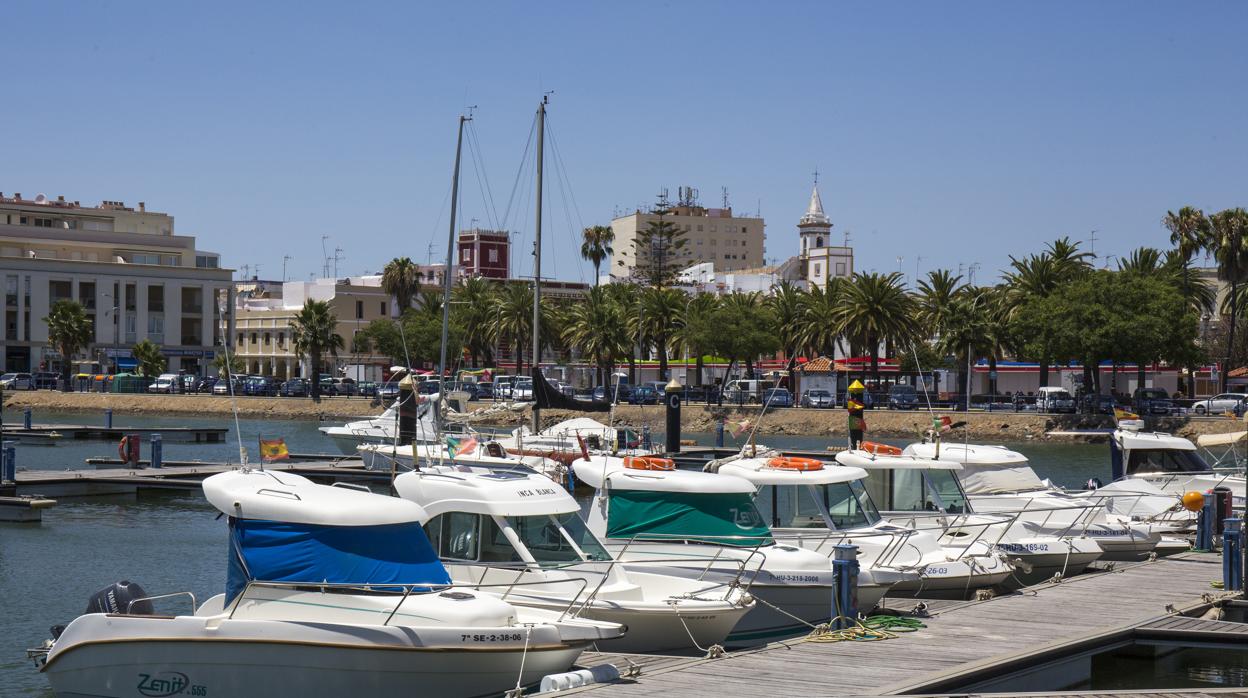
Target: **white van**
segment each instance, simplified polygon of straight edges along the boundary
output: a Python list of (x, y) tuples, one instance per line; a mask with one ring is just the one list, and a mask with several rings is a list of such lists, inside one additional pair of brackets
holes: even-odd
[(774, 387), (774, 381), (768, 380), (743, 379), (729, 381), (724, 388), (723, 396), (724, 402), (746, 403), (760, 403), (762, 394), (767, 390)]
[(1068, 390), (1062, 387), (1050, 386), (1039, 388), (1037, 396), (1037, 410), (1044, 412), (1061, 412), (1074, 413), (1076, 409), (1075, 400)]
[(176, 390), (176, 383), (179, 377), (179, 374), (166, 373), (159, 376), (156, 381), (148, 386), (147, 392), (154, 393), (170, 394)]

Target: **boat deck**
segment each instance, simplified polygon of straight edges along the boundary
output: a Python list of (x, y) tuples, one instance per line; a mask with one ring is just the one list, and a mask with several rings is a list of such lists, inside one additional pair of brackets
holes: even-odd
[[(828, 695), (885, 695), (901, 693), (1047, 647), (1056, 647), (1095, 634), (1150, 624), (1183, 623), (1170, 610), (1203, 605), (1202, 597), (1218, 592), (1209, 583), (1221, 579), (1221, 558), (1212, 554), (1188, 553), (1151, 562), (1117, 565), (1113, 571), (1091, 573), (988, 600), (930, 605), (926, 628), (883, 641), (816, 642), (803, 639), (774, 643), (760, 649), (732, 652), (721, 658), (628, 656), (643, 669), (638, 679), (565, 691), (559, 695), (595, 691), (604, 696), (665, 696), (714, 697), (755, 694), (764, 686), (769, 695), (815, 696)], [(587, 665), (621, 661), (618, 655), (587, 653), (580, 663)], [(889, 604), (898, 610), (914, 606), (914, 599)]]

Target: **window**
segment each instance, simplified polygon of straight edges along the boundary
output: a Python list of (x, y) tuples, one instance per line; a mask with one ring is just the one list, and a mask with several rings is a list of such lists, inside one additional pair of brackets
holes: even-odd
[(165, 256), (164, 260), (166, 265), (171, 266), (181, 266), (181, 256)]
[(147, 330), (149, 337), (158, 342), (163, 341), (164, 325), (164, 320), (163, 315), (148, 315), (148, 328)]
[(465, 248), (462, 252), (462, 261), (466, 262), (470, 262), (472, 258), (471, 253), (471, 248)]
[(491, 263), (496, 263), (498, 260), (498, 252), (497, 248), (490, 248), (488, 251), (488, 261)]
[(284, 332), (278, 332), (278, 346), (285, 346), (285, 336)]
[(381, 301), (379, 304), (379, 312), (382, 317), (385, 317), (387, 314), (387, 302)]
[(196, 255), (196, 268), (208, 268), (215, 269), (219, 267), (219, 260), (216, 256), (204, 255)]
[(741, 231), (743, 233), (748, 233), (747, 228), (746, 226), (742, 226)]
[(69, 300), (72, 296), (72, 284), (68, 281), (49, 281), (49, 293), (50, 299), (53, 304), (60, 300)]
[(79, 302), (86, 310), (90, 311), (96, 309), (96, 285), (92, 282), (80, 282), (79, 287)]
[(255, 346), (258, 342), (258, 335), (255, 331), (250, 334), (250, 343)]
[(269, 346), (271, 343), (271, 333), (267, 332), (263, 334), (264, 341), (264, 345)]
[(813, 266), (813, 275), (817, 278), (821, 276), (822, 272), (821, 264), (816, 262)]
[(696, 229), (698, 232), (702, 232), (704, 228), (703, 224), (697, 224)]
[(846, 267), (845, 263), (836, 263), (836, 276), (846, 276)]
[[(507, 520), (520, 541), (537, 563), (555, 565), (587, 559), (597, 561), (609, 560), (610, 556), (575, 513), (568, 513), (558, 515), (512, 516)], [(583, 551), (585, 558), (580, 555)]]
[(356, 319), (361, 319), (364, 317), (363, 300), (356, 300), (355, 315)]
[(823, 239), (821, 236), (816, 238), (815, 247), (823, 247)]

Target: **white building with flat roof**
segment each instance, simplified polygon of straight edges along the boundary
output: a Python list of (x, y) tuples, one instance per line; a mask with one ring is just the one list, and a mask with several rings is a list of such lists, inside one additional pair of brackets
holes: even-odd
[(652, 262), (651, 255), (674, 254), (676, 268), (685, 268), (703, 262), (710, 262), (716, 271), (729, 271), (755, 268), (764, 265), (765, 227), (764, 218), (736, 215), (731, 208), (706, 208), (693, 201), (694, 194), (689, 194), (682, 202), (671, 206), (662, 219), (679, 227), (684, 233), (685, 244), (680, 250), (637, 250), (635, 243), (639, 233), (661, 218), (651, 211), (637, 210), (630, 214), (613, 219), (611, 225), (614, 236), (611, 275), (629, 278), (636, 268)]
[[(59, 369), (62, 359), (99, 361), (105, 369), (132, 367), (131, 346), (146, 338), (160, 346), (168, 360), (170, 372), (213, 373), (211, 366), (219, 339), (218, 298), (230, 293), (232, 270), (221, 268), (218, 254), (197, 249), (194, 237), (174, 234), (174, 219), (170, 214), (148, 211), (143, 201), (134, 209), (119, 201), (104, 201), (97, 207), (40, 195), (30, 199), (0, 194), (0, 275), (5, 293), (3, 342), (0, 346), (0, 363), (8, 373)], [(81, 303), (93, 325), (92, 344), (77, 357), (63, 357), (49, 344), (45, 319), (53, 303), (64, 298)]]

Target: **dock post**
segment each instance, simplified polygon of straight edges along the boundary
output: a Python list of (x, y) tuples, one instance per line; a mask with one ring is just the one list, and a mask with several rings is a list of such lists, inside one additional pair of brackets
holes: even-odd
[(1242, 520), (1237, 518), (1232, 518), (1224, 520), (1223, 542), (1223, 589), (1227, 591), (1240, 591), (1243, 587), (1242, 568), (1243, 544), (1243, 532), (1241, 528)]
[(399, 381), (398, 404), (398, 418), (399, 446), (415, 445), (419, 407), (415, 384), (409, 372)]
[(642, 446), (646, 451), (652, 450), (652, 443), (650, 425), (643, 425)]
[(161, 433), (151, 433), (151, 443), (150, 468), (161, 468), (163, 452), (163, 441)]
[(837, 544), (834, 550), (833, 566), (835, 585), (834, 583), (833, 605), (831, 610), (832, 620), (832, 629), (836, 630), (850, 628), (857, 622), (858, 610), (857, 588), (859, 571), (858, 554), (858, 546), (849, 544)]
[(725, 429), (724, 418), (719, 418), (716, 423), (715, 440), (715, 448), (724, 448), (724, 435)]
[(16, 483), (16, 441), (3, 441), (0, 445), (0, 482), (11, 483)]
[(23, 428), (28, 431), (32, 429), (32, 408), (26, 407), (23, 412)]
[(668, 454), (679, 453), (681, 449), (680, 443), (681, 439), (681, 407), (683, 387), (674, 377), (665, 387), (664, 395), (666, 408), (665, 413), (666, 430), (665, 439), (665, 449)]
[(104, 410), (105, 429), (112, 429), (113, 425), (112, 421), (113, 415), (113, 411), (110, 407)]
[(1214, 550), (1214, 540), (1215, 498), (1207, 492), (1204, 496), (1204, 504), (1198, 515), (1196, 536), (1194, 548), (1197, 550), (1210, 551)]

